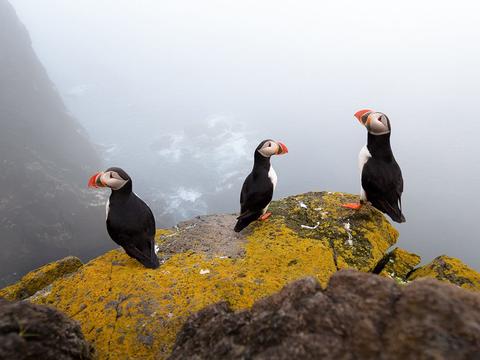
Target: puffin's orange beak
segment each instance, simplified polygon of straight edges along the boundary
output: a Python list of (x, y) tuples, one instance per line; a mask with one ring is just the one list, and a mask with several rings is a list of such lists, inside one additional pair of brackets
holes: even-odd
[(282, 142), (277, 142), (278, 146), (279, 144), (279, 148), (277, 154), (277, 155), (284, 154), (288, 153), (288, 149), (285, 144), (281, 143)]
[(356, 112), (354, 115), (359, 121), (362, 125), (366, 125), (367, 120), (368, 116), (364, 116), (366, 115), (373, 112), (373, 110), (368, 109), (364, 109)]
[(94, 188), (105, 187), (105, 186), (101, 181), (101, 176), (103, 173), (104, 172), (99, 172), (90, 177), (90, 178), (88, 182), (88, 187)]

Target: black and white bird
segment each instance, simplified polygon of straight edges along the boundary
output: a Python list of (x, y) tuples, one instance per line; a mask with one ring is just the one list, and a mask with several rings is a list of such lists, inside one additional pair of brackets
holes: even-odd
[(396, 222), (401, 223), (406, 221), (402, 213), (401, 200), (403, 189), (403, 180), (401, 170), (394, 157), (390, 144), (391, 126), (389, 118), (383, 113), (367, 109), (356, 112), (354, 116), (366, 127), (368, 132), (367, 143), (361, 150), (359, 154), (359, 166), (361, 177), (361, 191), (359, 204), (343, 204), (344, 207), (352, 209), (359, 209), (364, 202), (370, 202), (374, 207), (387, 214)]
[(277, 183), (277, 175), (270, 162), (271, 156), (289, 153), (287, 147), (281, 142), (270, 140), (264, 140), (257, 147), (254, 154), (254, 165), (251, 172), (244, 181), (241, 191), (240, 199), (241, 211), (234, 229), (235, 232), (239, 232), (255, 220), (267, 220), (271, 213), (266, 211), (272, 199), (274, 190)]
[(112, 191), (106, 206), (106, 219), (107, 231), (114, 242), (121, 246), (129, 256), (135, 259), (148, 268), (154, 269), (159, 267), (159, 261), (155, 251), (155, 245), (154, 238), (156, 229), (155, 224), (155, 220), (151, 210), (132, 190), (132, 181), (128, 174), (122, 169), (117, 167), (111, 167), (105, 171), (94, 174), (89, 181), (88, 186), (94, 188), (109, 187)]

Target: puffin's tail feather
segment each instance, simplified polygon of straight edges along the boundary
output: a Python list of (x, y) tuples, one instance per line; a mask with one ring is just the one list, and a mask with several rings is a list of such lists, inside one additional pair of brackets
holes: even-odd
[(157, 256), (155, 254), (155, 256), (149, 259), (136, 259), (143, 265), (147, 268), (153, 269), (157, 269), (160, 266), (159, 261)]
[(246, 211), (246, 212), (240, 215), (237, 219), (238, 220), (234, 228), (234, 232), (239, 232), (245, 228), (252, 222), (258, 219), (260, 215), (256, 212)]
[(247, 223), (242, 220), (238, 220), (234, 228), (235, 233), (236, 232), (239, 232), (249, 225), (249, 223)]
[(380, 202), (380, 206), (379, 208), (384, 212), (391, 217), (392, 220), (398, 223), (402, 223), (406, 222), (406, 220), (402, 212), (401, 207), (401, 203), (399, 199), (398, 202), (393, 205), (389, 202), (385, 200), (381, 201)]
[(124, 248), (127, 254), (132, 257), (134, 258), (147, 268), (155, 269), (159, 267), (160, 265), (157, 255), (155, 253), (154, 246), (153, 244), (153, 248), (150, 255), (148, 256), (134, 246), (125, 246)]

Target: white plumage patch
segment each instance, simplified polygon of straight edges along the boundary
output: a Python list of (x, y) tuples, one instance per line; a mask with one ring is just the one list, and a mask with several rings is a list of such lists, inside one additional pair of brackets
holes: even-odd
[[(277, 182), (277, 175), (275, 171), (271, 165), (268, 173), (268, 177), (272, 183), (273, 185), (273, 189), (275, 190)], [(267, 211), (270, 204), (270, 202), (262, 211), (262, 212), (264, 215)]]
[(107, 199), (106, 206), (106, 219), (108, 219), (109, 209), (109, 199)]
[(365, 164), (372, 156), (367, 147), (367, 145), (365, 145), (361, 150), (358, 157), (358, 164), (360, 172), (360, 176), (361, 175), (363, 168)]
[[(360, 183), (361, 181), (362, 173), (364, 166), (367, 162), (372, 156), (367, 147), (367, 145), (365, 145), (361, 150), (358, 157), (358, 162), (360, 177)], [(360, 196), (361, 200), (366, 201), (367, 199), (366, 194), (362, 186), (361, 187)]]
[(271, 165), (268, 174), (268, 176), (271, 181), (273, 185), (274, 190), (275, 190), (277, 182), (277, 175), (273, 167)]

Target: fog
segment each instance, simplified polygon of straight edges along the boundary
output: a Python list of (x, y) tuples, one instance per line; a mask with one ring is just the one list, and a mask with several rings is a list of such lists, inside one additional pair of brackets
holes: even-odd
[(210, 1), (42, 0), (11, 0), (30, 34), (34, 48), (62, 96), (68, 109), (84, 127), (101, 152), (107, 166), (121, 166), (132, 176), (135, 190), (153, 209), (159, 226), (171, 226), (181, 220), (200, 214), (237, 211), (241, 183), (251, 169), (254, 149), (262, 139), (271, 138), (285, 142), (291, 152), (272, 161), (279, 178), (275, 199), (307, 191), (322, 190), (358, 193), (360, 188), (356, 154), (366, 142), (366, 131), (353, 117), (354, 111), (366, 107), (385, 112), (392, 122), (392, 148), (403, 172), (405, 187), (403, 202), (407, 224), (395, 225), (400, 232), (399, 245), (422, 256), (425, 262), (442, 253), (457, 257), (480, 270), (478, 219), (480, 174), (478, 105), (480, 97), (479, 3), (474, 1), (405, 1), (396, 3), (381, 1)]

